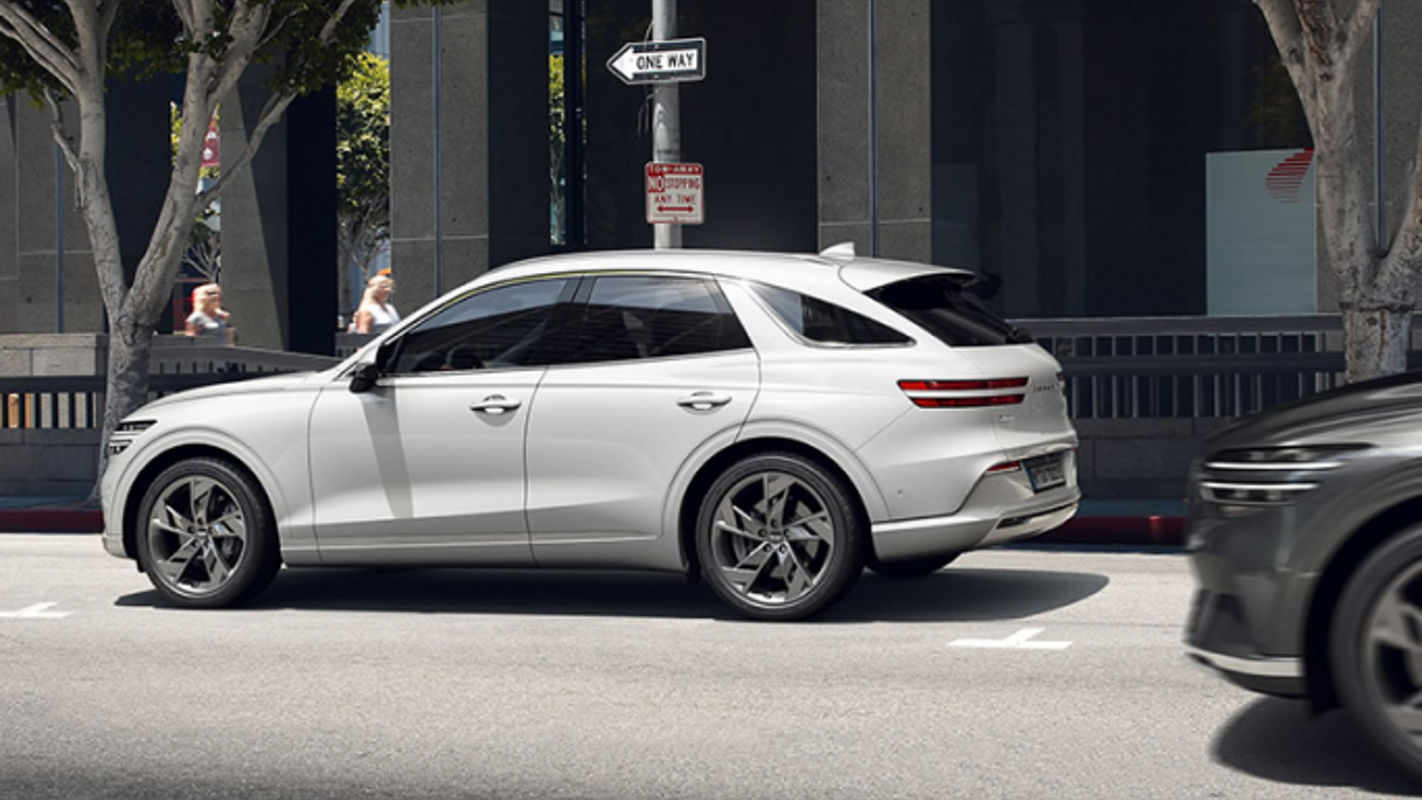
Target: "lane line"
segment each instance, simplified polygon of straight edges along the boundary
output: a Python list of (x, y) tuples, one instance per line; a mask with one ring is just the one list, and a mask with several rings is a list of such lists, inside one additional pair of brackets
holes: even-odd
[(1047, 650), (1064, 650), (1073, 643), (1069, 641), (1029, 641), (1034, 637), (1042, 632), (1044, 628), (1024, 628), (1003, 639), (957, 639), (949, 643), (948, 647), (958, 647), (984, 649), (1024, 649)]
[(49, 611), (48, 609), (59, 604), (55, 602), (44, 602), (29, 606), (18, 611), (0, 612), (0, 618), (17, 619), (55, 619), (69, 617), (73, 612), (61, 611)]

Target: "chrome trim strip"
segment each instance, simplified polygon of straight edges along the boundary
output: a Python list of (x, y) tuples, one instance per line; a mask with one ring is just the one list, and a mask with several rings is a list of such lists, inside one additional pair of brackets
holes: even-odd
[(1241, 491), (1291, 491), (1298, 492), (1307, 491), (1317, 488), (1318, 484), (1312, 483), (1231, 483), (1212, 481), (1201, 481), (1201, 486), (1214, 490)]
[(1209, 462), (1204, 465), (1205, 469), (1218, 470), (1231, 470), (1244, 471), (1248, 470), (1263, 471), (1304, 471), (1337, 469), (1343, 466), (1343, 462), (1324, 461), (1320, 462), (1302, 462), (1289, 464), (1281, 463), (1248, 463), (1226, 462)]
[(1303, 664), (1301, 658), (1245, 658), (1220, 654), (1191, 645), (1186, 645), (1187, 654), (1201, 662), (1224, 672), (1268, 678), (1288, 678), (1297, 679), (1303, 677)]

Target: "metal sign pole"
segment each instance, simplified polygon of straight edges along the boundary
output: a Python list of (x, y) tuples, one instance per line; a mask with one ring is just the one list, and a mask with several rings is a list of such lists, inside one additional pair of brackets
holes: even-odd
[[(662, 163), (678, 163), (681, 157), (680, 142), (679, 89), (676, 82), (657, 82), (653, 88), (653, 148), (652, 161)], [(675, 39), (677, 35), (677, 0), (652, 0), (652, 13), (653, 17), (652, 36), (654, 42)], [(681, 225), (672, 223), (654, 223), (654, 247), (658, 249), (676, 249), (682, 246)]]

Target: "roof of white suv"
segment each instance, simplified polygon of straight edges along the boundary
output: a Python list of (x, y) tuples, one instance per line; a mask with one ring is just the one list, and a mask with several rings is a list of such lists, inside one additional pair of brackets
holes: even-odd
[(506, 265), (486, 273), (487, 278), (502, 280), (566, 273), (662, 269), (761, 280), (771, 283), (796, 284), (817, 273), (816, 277), (837, 273), (840, 280), (859, 291), (866, 291), (882, 285), (927, 274), (950, 274), (970, 278), (974, 273), (961, 269), (876, 258), (838, 258), (836, 253), (821, 255), (747, 251), (685, 250), (643, 250), (594, 251), (539, 257)]

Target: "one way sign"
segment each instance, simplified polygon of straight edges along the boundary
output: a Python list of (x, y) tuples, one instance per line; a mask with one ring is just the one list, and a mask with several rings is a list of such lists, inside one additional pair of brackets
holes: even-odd
[(698, 81), (705, 77), (706, 42), (704, 38), (626, 43), (605, 63), (608, 69), (627, 84)]

